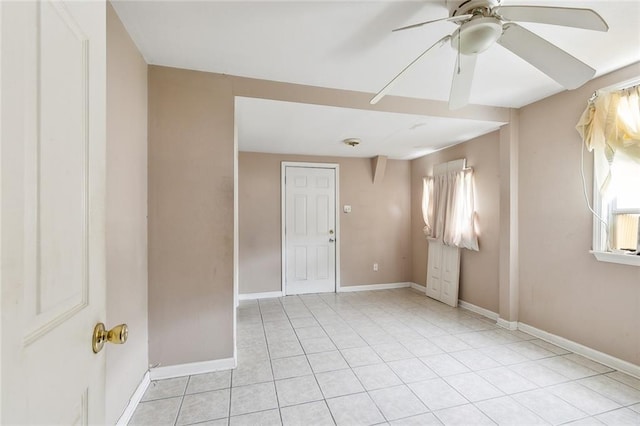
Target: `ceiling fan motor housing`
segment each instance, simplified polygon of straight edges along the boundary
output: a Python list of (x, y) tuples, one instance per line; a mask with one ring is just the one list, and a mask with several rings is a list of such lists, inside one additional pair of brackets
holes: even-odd
[(495, 43), (499, 39), (502, 34), (502, 23), (499, 19), (492, 17), (483, 17), (479, 16), (473, 18), (469, 21), (462, 24), (453, 34), (451, 40), (451, 46), (462, 54), (469, 55), (477, 54), (483, 52)]
[(446, 0), (446, 4), (449, 10), (450, 17), (463, 15), (468, 14), (473, 14), (473, 11), (483, 9), (488, 11), (492, 8), (501, 4), (501, 0), (468, 0), (464, 1), (456, 0)]

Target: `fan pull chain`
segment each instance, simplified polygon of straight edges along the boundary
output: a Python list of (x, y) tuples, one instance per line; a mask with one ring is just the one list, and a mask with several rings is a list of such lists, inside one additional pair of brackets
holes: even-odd
[(461, 39), (460, 32), (458, 32), (458, 49), (457, 68), (457, 74), (460, 74), (461, 70), (461, 65), (460, 67), (461, 60), (460, 62), (461, 56), (460, 50), (461, 44)]

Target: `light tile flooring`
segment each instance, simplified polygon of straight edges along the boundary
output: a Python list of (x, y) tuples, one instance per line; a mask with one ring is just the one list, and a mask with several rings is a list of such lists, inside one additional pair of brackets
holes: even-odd
[(283, 425), (369, 425), (494, 424), (517, 425), (552, 424), (609, 425), (640, 424), (640, 380), (621, 373), (523, 333), (501, 329), (482, 317), (461, 309), (453, 309), (409, 289), (299, 296), (243, 302), (238, 309), (238, 369), (153, 382), (138, 407), (130, 424)]

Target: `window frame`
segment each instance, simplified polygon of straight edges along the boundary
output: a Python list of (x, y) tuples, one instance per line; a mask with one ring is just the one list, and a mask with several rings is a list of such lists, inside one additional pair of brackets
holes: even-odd
[[(592, 249), (590, 252), (598, 261), (635, 266), (640, 266), (640, 255), (618, 253), (607, 251), (606, 247), (608, 231), (611, 232), (611, 224), (613, 213), (612, 203), (605, 203), (600, 195), (595, 178), (592, 183), (593, 189), (593, 205), (595, 213), (600, 217), (608, 219), (606, 225), (595, 215), (593, 215)], [(593, 159), (594, 173), (596, 166), (596, 157), (598, 154), (594, 152)], [(606, 227), (610, 227), (607, 231)]]

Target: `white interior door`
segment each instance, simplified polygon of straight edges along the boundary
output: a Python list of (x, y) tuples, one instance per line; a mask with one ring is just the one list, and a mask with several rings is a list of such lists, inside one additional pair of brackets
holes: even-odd
[(299, 167), (285, 166), (285, 173), (285, 286), (286, 295), (309, 293), (334, 292), (336, 285), (336, 172), (334, 168)]
[(1, 131), (0, 138), (2, 216), (0, 224), (1, 235), (2, 347), (2, 424), (102, 424), (104, 420), (104, 352), (94, 355), (91, 344), (94, 324), (105, 319), (105, 281), (104, 220), (106, 23), (104, 2), (44, 1), (38, 2), (0, 2), (1, 53), (0, 108)]
[(426, 291), (427, 296), (443, 302), (451, 306), (456, 307), (458, 302), (460, 258), (460, 249), (456, 247), (447, 246), (436, 240), (429, 240)]
[(441, 299), (442, 287), (442, 270), (443, 244), (435, 240), (429, 240), (428, 261), (426, 291), (427, 296), (439, 300)]
[(451, 306), (456, 307), (458, 303), (459, 281), (460, 259), (460, 248), (442, 245), (442, 260), (441, 269), (442, 273), (441, 278), (441, 291), (440, 300), (445, 303)]

